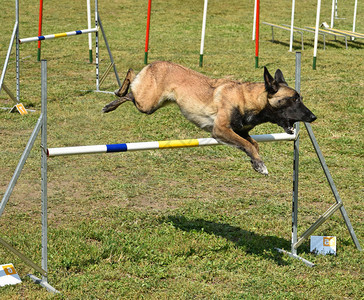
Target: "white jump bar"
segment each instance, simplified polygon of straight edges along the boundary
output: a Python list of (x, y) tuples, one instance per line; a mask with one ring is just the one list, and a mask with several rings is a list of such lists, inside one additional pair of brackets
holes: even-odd
[(71, 36), (79, 35), (87, 33), (97, 32), (98, 30), (97, 26), (96, 28), (87, 29), (79, 30), (68, 32), (53, 34), (43, 36), (39, 36), (27, 38), (19, 39), (19, 43), (24, 43), (36, 41), (40, 41), (44, 40), (57, 38)]
[[(113, 144), (69, 147), (49, 148), (47, 150), (48, 157), (71, 155), (83, 154), (100, 153), (119, 152), (134, 151), (147, 150), (169, 148), (195, 147), (202, 146), (221, 145), (218, 141), (212, 138), (202, 138), (198, 139), (177, 140), (163, 141), (143, 142), (131, 143)], [(254, 135), (250, 136), (258, 142), (290, 141), (296, 140), (298, 134), (295, 132), (294, 134), (280, 133), (274, 134)]]

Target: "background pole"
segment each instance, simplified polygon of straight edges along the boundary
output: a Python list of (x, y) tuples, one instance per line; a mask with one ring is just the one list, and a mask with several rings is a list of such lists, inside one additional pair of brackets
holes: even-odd
[(260, 5), (260, 0), (257, 0), (256, 9), (256, 25), (255, 46), (255, 68), (258, 68), (259, 64), (259, 44), (259, 23)]
[(199, 66), (202, 67), (203, 63), (203, 58), (204, 44), (205, 34), (206, 24), (207, 10), (208, 4), (208, 0), (205, 0), (204, 3), (203, 19), (202, 28), (201, 40), (200, 51)]
[[(292, 52), (293, 42), (293, 33), (294, 21), (295, 5), (295, 0), (292, 0), (292, 7), (291, 18), (291, 22), (290, 39), (290, 46), (289, 51)], [(297, 55), (296, 58), (297, 60)]]
[[(39, 21), (38, 32), (38, 36), (41, 36), (42, 30), (42, 24), (43, 8), (43, 0), (40, 0), (39, 15)], [(41, 42), (39, 39), (38, 44), (37, 62), (38, 61), (40, 61), (41, 55)]]
[(334, 20), (335, 6), (336, 2), (335, 4), (335, 0), (332, 0), (332, 4), (331, 17), (330, 28), (333, 28), (334, 26)]
[[(88, 29), (91, 29), (91, 9), (90, 0), (87, 0), (87, 15)], [(92, 47), (92, 33), (90, 33), (88, 34), (89, 50), (89, 62), (91, 63), (93, 62)]]
[(319, 26), (320, 20), (320, 16), (321, 0), (318, 0), (317, 5), (316, 23), (315, 32), (314, 46), (313, 63), (313, 69), (316, 70), (316, 59), (317, 55), (318, 37)]
[[(357, 8), (357, 2), (359, 1), (355, 0), (354, 12), (353, 21), (353, 27), (352, 31), (355, 32), (356, 28), (356, 24)], [(354, 39), (352, 36), (352, 40), (354, 40)]]
[(253, 42), (255, 39), (256, 19), (256, 14), (257, 4), (257, 0), (255, 0), (254, 5), (254, 9), (253, 24), (252, 38)]
[(148, 55), (149, 39), (150, 25), (151, 7), (152, 1), (150, 0), (148, 0), (148, 6), (147, 19), (146, 36), (145, 45), (145, 49), (144, 64), (147, 64), (148, 62)]

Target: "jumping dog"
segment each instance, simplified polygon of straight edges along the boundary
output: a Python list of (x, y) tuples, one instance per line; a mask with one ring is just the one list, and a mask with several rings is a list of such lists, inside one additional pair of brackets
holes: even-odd
[(146, 66), (137, 74), (130, 68), (122, 85), (115, 93), (118, 99), (108, 104), (103, 108), (103, 112), (110, 112), (126, 101), (132, 101), (140, 112), (150, 114), (168, 103), (176, 103), (185, 117), (199, 127), (211, 133), (213, 138), (222, 143), (230, 145), (242, 150), (250, 157), (253, 169), (262, 174), (267, 175), (268, 171), (259, 154), (259, 147), (256, 141), (249, 136), (249, 131), (258, 125), (267, 122), (278, 124), (289, 134), (293, 134), (293, 124), (299, 121), (308, 122), (316, 121), (316, 117), (302, 102), (302, 98), (296, 90), (288, 86), (281, 71), (277, 70), (273, 78), (264, 66), (264, 82), (243, 82), (226, 79), (213, 79), (195, 71), (171, 62), (157, 61)]

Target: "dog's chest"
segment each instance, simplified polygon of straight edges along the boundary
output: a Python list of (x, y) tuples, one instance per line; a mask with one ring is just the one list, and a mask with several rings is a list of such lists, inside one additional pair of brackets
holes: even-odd
[(230, 127), (235, 131), (248, 131), (255, 127), (257, 125), (261, 123), (258, 116), (252, 111), (248, 111), (243, 113), (242, 114), (238, 108), (234, 108), (231, 114)]

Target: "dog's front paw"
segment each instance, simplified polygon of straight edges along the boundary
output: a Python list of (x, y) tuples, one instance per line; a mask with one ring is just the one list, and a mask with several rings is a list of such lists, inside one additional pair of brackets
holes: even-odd
[(263, 161), (257, 160), (255, 160), (251, 162), (252, 164), (253, 169), (258, 172), (264, 175), (268, 175), (268, 171), (266, 166), (265, 165)]

